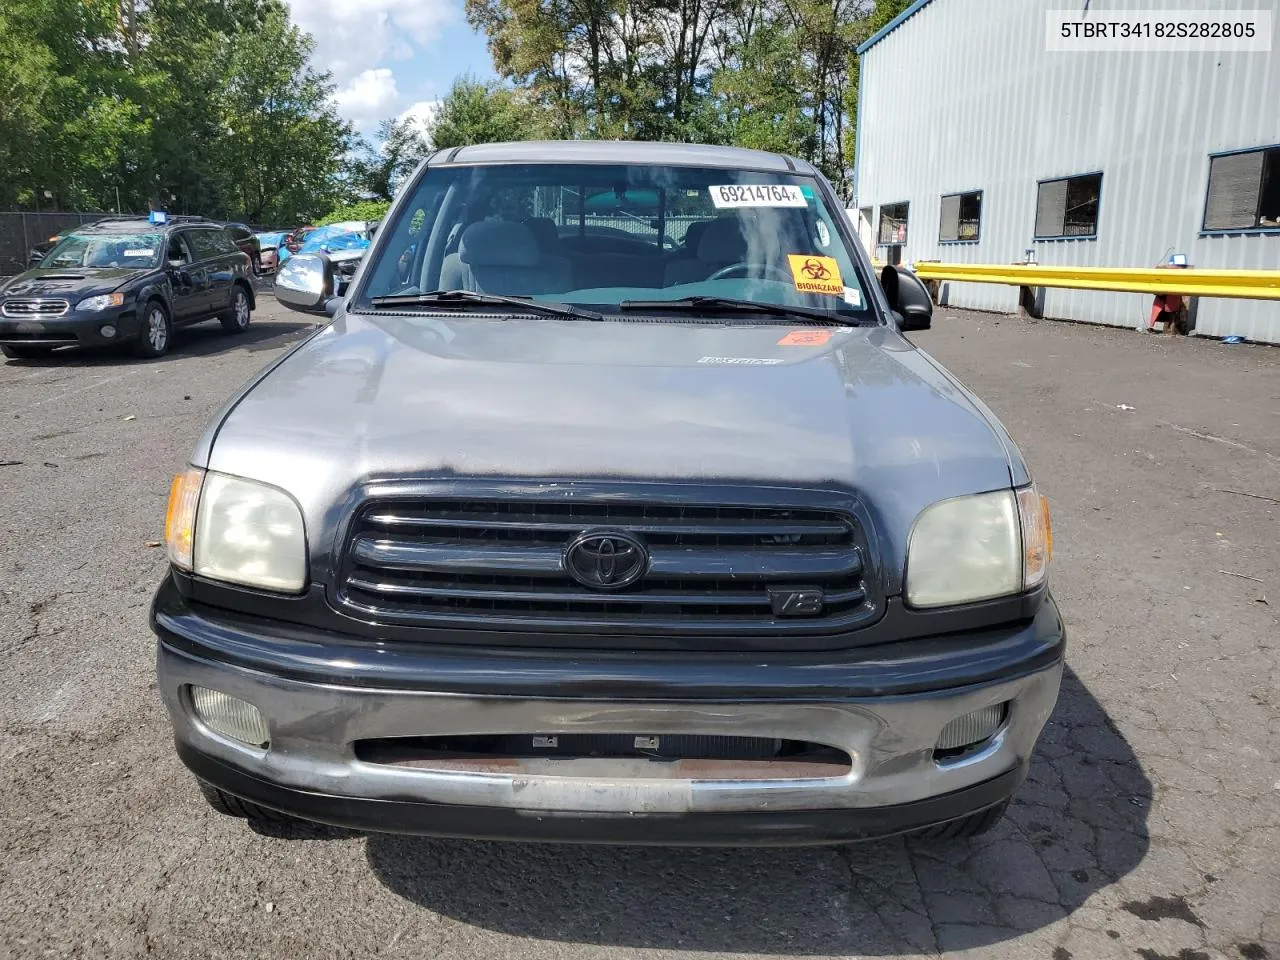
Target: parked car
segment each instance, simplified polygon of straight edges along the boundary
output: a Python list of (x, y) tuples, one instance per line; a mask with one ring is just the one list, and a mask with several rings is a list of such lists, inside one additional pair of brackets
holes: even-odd
[(311, 232), (299, 249), (297, 255), (323, 256), (332, 274), (332, 288), (335, 295), (341, 296), (352, 278), (370, 244), (377, 223), (369, 221), (346, 221), (318, 228)]
[[(1020, 453), (992, 412), (904, 334), (930, 327), (933, 305), (921, 281), (904, 268), (875, 273), (828, 181), (809, 162), (760, 152), (683, 144), (574, 142), (467, 145), (424, 162), (393, 205), (345, 298), (336, 298), (330, 253), (295, 253), (275, 282), (281, 303), (334, 318), (232, 398), (206, 430), (174, 484), (166, 533), (171, 568), (153, 602), (160, 688), (181, 756), (216, 811), (263, 820), (291, 816), (361, 829), (497, 839), (709, 844), (834, 842), (906, 832), (942, 839), (981, 833), (997, 822), (1022, 778), (1058, 695), (1066, 635), (1047, 585), (1050, 517)], [(668, 197), (705, 223), (691, 248), (665, 251), (657, 232), (597, 251), (563, 245), (560, 227), (585, 225), (580, 196), (591, 189), (656, 191), (660, 220)]]
[(279, 251), (284, 246), (285, 238), (289, 235), (285, 232), (278, 231), (254, 234), (259, 244), (261, 273), (274, 273), (280, 264)]
[(286, 240), (285, 246), (291, 255), (297, 252), (310, 233), (318, 229), (317, 227), (308, 225), (296, 228), (289, 236)]
[(241, 223), (231, 222), (222, 225), (239, 250), (247, 255), (250, 259), (253, 274), (259, 276), (262, 272), (262, 266), (260, 244), (256, 236), (249, 226)]
[(357, 220), (331, 224), (311, 230), (294, 254), (325, 252), (330, 253), (340, 250), (365, 249), (369, 246), (373, 222)]
[(158, 357), (169, 350), (174, 328), (217, 316), (228, 333), (247, 329), (255, 302), (249, 262), (217, 224), (198, 218), (173, 218), (161, 225), (139, 217), (108, 218), (76, 228), (51, 249), (39, 265), (0, 285), (0, 350), (8, 358), (35, 358), (64, 346), (92, 347), (132, 342), (139, 357)]
[(62, 240), (62, 234), (51, 236), (48, 240), (33, 244), (29, 252), (27, 263), (28, 268), (34, 267), (40, 263), (48, 252)]

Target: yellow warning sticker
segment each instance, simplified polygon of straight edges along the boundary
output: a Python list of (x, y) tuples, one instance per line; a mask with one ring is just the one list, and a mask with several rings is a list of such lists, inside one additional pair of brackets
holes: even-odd
[(837, 261), (833, 258), (822, 256), (788, 254), (788, 261), (793, 277), (795, 289), (801, 292), (843, 296), (844, 286)]

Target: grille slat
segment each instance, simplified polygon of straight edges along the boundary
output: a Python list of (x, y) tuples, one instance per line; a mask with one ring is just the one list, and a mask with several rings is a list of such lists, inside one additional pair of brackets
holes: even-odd
[[(575, 496), (571, 499), (403, 499), (374, 501), (359, 510), (350, 525), (337, 599), (361, 616), (413, 625), (525, 631), (600, 631), (604, 634), (649, 633), (677, 634), (820, 633), (851, 629), (873, 620), (878, 610), (866, 580), (868, 546), (852, 516), (831, 510), (670, 503)], [(642, 541), (649, 558), (641, 579), (614, 591), (581, 585), (566, 568), (565, 551), (575, 539), (587, 531), (626, 534)], [(804, 617), (777, 615), (774, 594), (791, 590), (820, 591), (822, 604)]]
[[(776, 524), (752, 523), (690, 523), (675, 521), (647, 521), (625, 524), (629, 532), (646, 536), (789, 537), (816, 537), (839, 538), (847, 535), (847, 527), (838, 524), (806, 523), (780, 523)], [(368, 516), (367, 521), (374, 525), (395, 528), (418, 528), (435, 531), (449, 530), (464, 536), (474, 532), (486, 532), (497, 526), (516, 531), (534, 531), (550, 535), (574, 535), (582, 530), (582, 524), (571, 520), (557, 521), (519, 520), (508, 519), (496, 514), (481, 518), (455, 518), (443, 516), (419, 516), (396, 513), (379, 512)]]
[[(513, 588), (465, 587), (368, 580), (358, 576), (352, 576), (347, 581), (349, 586), (364, 593), (409, 597), (570, 603), (599, 601), (603, 596), (582, 589), (574, 591), (561, 589), (535, 590)], [(769, 608), (769, 597), (758, 591), (737, 593), (718, 591), (702, 595), (675, 592), (663, 593), (643, 591), (634, 593), (610, 592), (604, 599), (611, 604), (670, 604), (760, 607)], [(866, 598), (862, 589), (825, 594), (827, 602), (840, 604), (856, 602)]]
[[(687, 548), (663, 548), (655, 546), (651, 549), (650, 575), (693, 580), (706, 579), (766, 578), (777, 581), (855, 576), (862, 569), (857, 547), (764, 550)], [(537, 576), (565, 576), (562, 547), (400, 542), (362, 538), (355, 541), (354, 556), (359, 563), (372, 567), (418, 572), (463, 572), (495, 575), (514, 572)], [(563, 538), (566, 545), (580, 529)]]

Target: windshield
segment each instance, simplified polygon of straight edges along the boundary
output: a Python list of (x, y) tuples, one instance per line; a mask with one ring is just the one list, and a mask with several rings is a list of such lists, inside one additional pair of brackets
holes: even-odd
[(368, 308), (376, 297), (413, 295), (438, 290), (461, 290), (575, 304), (608, 313), (630, 308), (630, 300), (661, 311), (652, 301), (686, 301), (683, 312), (695, 312), (687, 298), (710, 297), (815, 309), (857, 322), (869, 319), (867, 300), (836, 222), (844, 210), (828, 206), (816, 180), (800, 175), (711, 168), (625, 165), (511, 164), (430, 168), (384, 230), (389, 237), (354, 306)]
[(72, 234), (64, 238), (43, 260), (41, 267), (121, 267), (144, 268), (158, 265), (160, 252), (163, 245), (163, 233), (139, 233), (117, 234), (94, 233), (90, 234)]

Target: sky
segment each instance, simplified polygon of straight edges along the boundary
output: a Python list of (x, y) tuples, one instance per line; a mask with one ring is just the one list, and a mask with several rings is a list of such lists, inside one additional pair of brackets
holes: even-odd
[(484, 39), (466, 24), (461, 0), (287, 0), (295, 22), (314, 37), (317, 45), (311, 61), (317, 69), (330, 71), (338, 89), (335, 97), (340, 114), (367, 136), (374, 133), (380, 120), (407, 115), (422, 120), (430, 116), (435, 101), (445, 94), (456, 76), (468, 72), (484, 80), (494, 75)]

